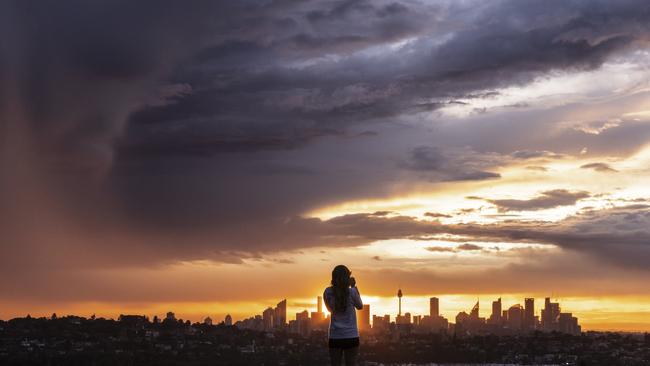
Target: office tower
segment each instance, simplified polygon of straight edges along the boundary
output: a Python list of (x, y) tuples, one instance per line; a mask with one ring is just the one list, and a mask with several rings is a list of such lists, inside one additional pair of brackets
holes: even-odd
[(285, 326), (287, 317), (287, 315), (286, 317), (287, 311), (286, 306), (287, 302), (285, 298), (284, 300), (278, 303), (274, 311), (274, 326), (277, 327), (281, 328)]
[(523, 324), (523, 328), (526, 330), (535, 330), (535, 323), (534, 298), (525, 298), (525, 304)]
[(479, 317), (479, 302), (477, 299), (477, 302), (471, 311), (470, 316), (470, 317), (474, 319), (478, 319)]
[(204, 325), (206, 325), (211, 326), (213, 323), (211, 318), (210, 317), (206, 317), (204, 320)]
[(296, 314), (296, 320), (300, 321), (305, 320), (309, 320), (309, 314), (307, 310), (304, 310), (304, 311), (297, 313)]
[(233, 322), (232, 323), (232, 318), (230, 314), (227, 314), (224, 320), (224, 324), (227, 326), (231, 326)]
[(413, 324), (417, 326), (418, 325), (420, 325), (422, 318), (422, 316), (420, 315), (415, 315), (417, 316), (413, 316)]
[(401, 300), (403, 295), (402, 292), (401, 287), (398, 291), (397, 295), (399, 300), (399, 307), (398, 316), (401, 316)]
[(175, 314), (172, 312), (168, 312), (166, 315), (166, 316), (165, 320), (170, 321), (176, 321)]
[(524, 312), (521, 305), (517, 304), (512, 306), (508, 309), (507, 321), (506, 323), (509, 329), (516, 331), (521, 330), (523, 322)]
[(437, 318), (439, 315), (439, 299), (436, 297), (431, 297), (430, 300), (430, 314), (429, 314), (431, 318)]
[(373, 315), (373, 319), (372, 328), (375, 331), (387, 331), (390, 327), (390, 316), (388, 315), (381, 316)]
[(322, 313), (322, 298), (323, 297), (319, 296), (317, 298), (317, 311), (318, 313)]
[(559, 330), (559, 324), (560, 308), (559, 303), (552, 303), (549, 298), (545, 298), (545, 307), (542, 311), (542, 322), (541, 326), (544, 331), (555, 331)]
[(274, 320), (275, 312), (273, 308), (270, 307), (263, 311), (262, 317), (263, 321), (263, 328), (266, 332), (267, 331), (271, 330), (274, 324)]
[(578, 324), (578, 319), (572, 316), (572, 313), (560, 313), (558, 320), (558, 330), (561, 332), (573, 335), (579, 335), (581, 332), (581, 328)]
[(358, 325), (358, 329), (361, 331), (365, 331), (370, 329), (370, 305), (368, 304), (364, 304), (362, 309), (358, 311), (358, 315), (359, 315), (357, 319)]
[(502, 302), (500, 297), (498, 300), (492, 302), (492, 313), (490, 317), (490, 323), (493, 324), (497, 324), (501, 323), (502, 313)]

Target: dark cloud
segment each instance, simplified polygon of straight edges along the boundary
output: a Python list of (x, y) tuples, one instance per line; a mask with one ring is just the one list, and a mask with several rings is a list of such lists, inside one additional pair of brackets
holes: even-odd
[[(149, 265), (202, 258), (237, 264), (254, 253), (321, 245), (342, 246), (398, 237), (410, 238), (446, 231), (439, 225), (395, 214), (349, 215), (322, 221), (300, 216), (315, 208), (347, 200), (390, 196), (398, 183), (499, 179), (496, 169), (508, 162), (506, 156), (528, 142), (503, 135), (538, 135), (525, 124), (493, 124), (434, 131), (442, 139), (458, 131), (465, 139), (449, 138), (452, 148), (421, 140), (400, 139), (405, 131), (418, 136), (423, 130), (404, 125), (405, 120), (465, 101), (496, 97), (490, 89), (527, 83), (551, 71), (568, 72), (593, 69), (648, 38), (648, 6), (642, 1), (603, 2), (571, 1), (548, 5), (547, 1), (477, 3), (442, 1), (431, 5), (414, 2), (374, 1), (225, 1), (72, 1), (63, 4), (10, 1), (0, 4), (0, 111), (2, 135), (0, 154), (0, 174), (0, 227), (5, 238), (0, 246), (0, 266), (7, 279), (29, 270), (36, 276), (61, 267), (83, 268)], [(530, 147), (531, 151), (560, 151), (567, 139), (580, 144), (597, 137), (603, 147), (609, 142), (646, 141), (650, 132), (638, 122), (602, 131), (598, 137), (574, 129), (571, 136), (543, 142), (551, 146)], [(583, 198), (577, 193), (557, 191), (528, 201), (492, 202), (508, 209), (553, 207)], [(516, 142), (495, 148), (505, 138)]]
[(437, 246), (433, 246), (425, 248), (428, 251), (433, 252), (452, 253), (456, 253), (464, 251), (475, 251), (484, 250), (481, 246), (469, 243), (463, 243), (463, 244), (453, 247)]
[(456, 248), (459, 250), (466, 251), (472, 251), (481, 250), (483, 249), (481, 246), (469, 243), (465, 243), (460, 245)]
[(552, 152), (546, 151), (540, 151), (522, 150), (518, 150), (511, 154), (513, 158), (518, 159), (522, 159), (545, 158), (552, 158), (556, 159), (562, 157), (562, 155), (556, 154)]
[(588, 163), (590, 164), (585, 164), (579, 167), (582, 169), (592, 169), (599, 172), (612, 173), (619, 172), (615, 169), (611, 168), (608, 164), (604, 163)]
[(527, 166), (526, 169), (529, 170), (535, 171), (546, 172), (548, 171), (548, 168), (541, 166)]
[(444, 253), (449, 252), (453, 253), (457, 251), (454, 248), (450, 247), (434, 246), (430, 246), (432, 247), (428, 247), (425, 249), (431, 252), (440, 252)]
[(424, 216), (434, 218), (450, 218), (453, 216), (449, 215), (440, 213), (429, 212), (425, 212)]
[(486, 199), (486, 201), (495, 205), (500, 212), (517, 211), (531, 211), (547, 209), (575, 204), (579, 200), (590, 197), (589, 193), (581, 191), (573, 192), (563, 189), (558, 189), (541, 192), (539, 196), (527, 200), (513, 199)]
[(452, 153), (445, 153), (440, 149), (435, 147), (421, 146), (412, 150), (408, 160), (401, 165), (408, 169), (434, 176), (440, 180), (451, 181), (480, 180), (500, 178), (500, 174), (483, 170), (484, 169), (497, 165), (497, 161), (490, 157), (485, 155), (481, 155), (471, 151), (460, 151)]

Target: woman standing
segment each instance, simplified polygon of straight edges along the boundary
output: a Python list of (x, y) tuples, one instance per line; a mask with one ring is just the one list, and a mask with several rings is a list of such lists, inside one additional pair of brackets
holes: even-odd
[(331, 286), (326, 288), (323, 295), (324, 302), (331, 315), (329, 330), (329, 345), (331, 364), (333, 366), (340, 366), (343, 358), (346, 366), (355, 366), (357, 358), (359, 345), (359, 334), (357, 325), (355, 308), (360, 310), (364, 307), (359, 292), (356, 286), (356, 282), (349, 269), (343, 265), (337, 265), (332, 272)]

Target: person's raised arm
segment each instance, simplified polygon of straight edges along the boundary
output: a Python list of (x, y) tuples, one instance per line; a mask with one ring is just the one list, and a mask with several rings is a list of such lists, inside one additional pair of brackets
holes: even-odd
[(358, 289), (356, 286), (356, 281), (353, 276), (351, 279), (352, 285), (351, 289), (350, 289), (352, 301), (355, 308), (359, 310), (363, 309), (363, 305), (361, 297)]

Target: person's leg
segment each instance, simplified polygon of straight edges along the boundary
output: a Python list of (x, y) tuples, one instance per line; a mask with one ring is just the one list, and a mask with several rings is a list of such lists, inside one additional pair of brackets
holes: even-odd
[(349, 348), (344, 350), (345, 365), (348, 366), (356, 366), (357, 364), (357, 360), (359, 349), (358, 345), (357, 347)]
[(331, 366), (341, 366), (341, 364), (343, 353), (343, 349), (339, 348), (329, 348), (330, 358), (331, 362)]

